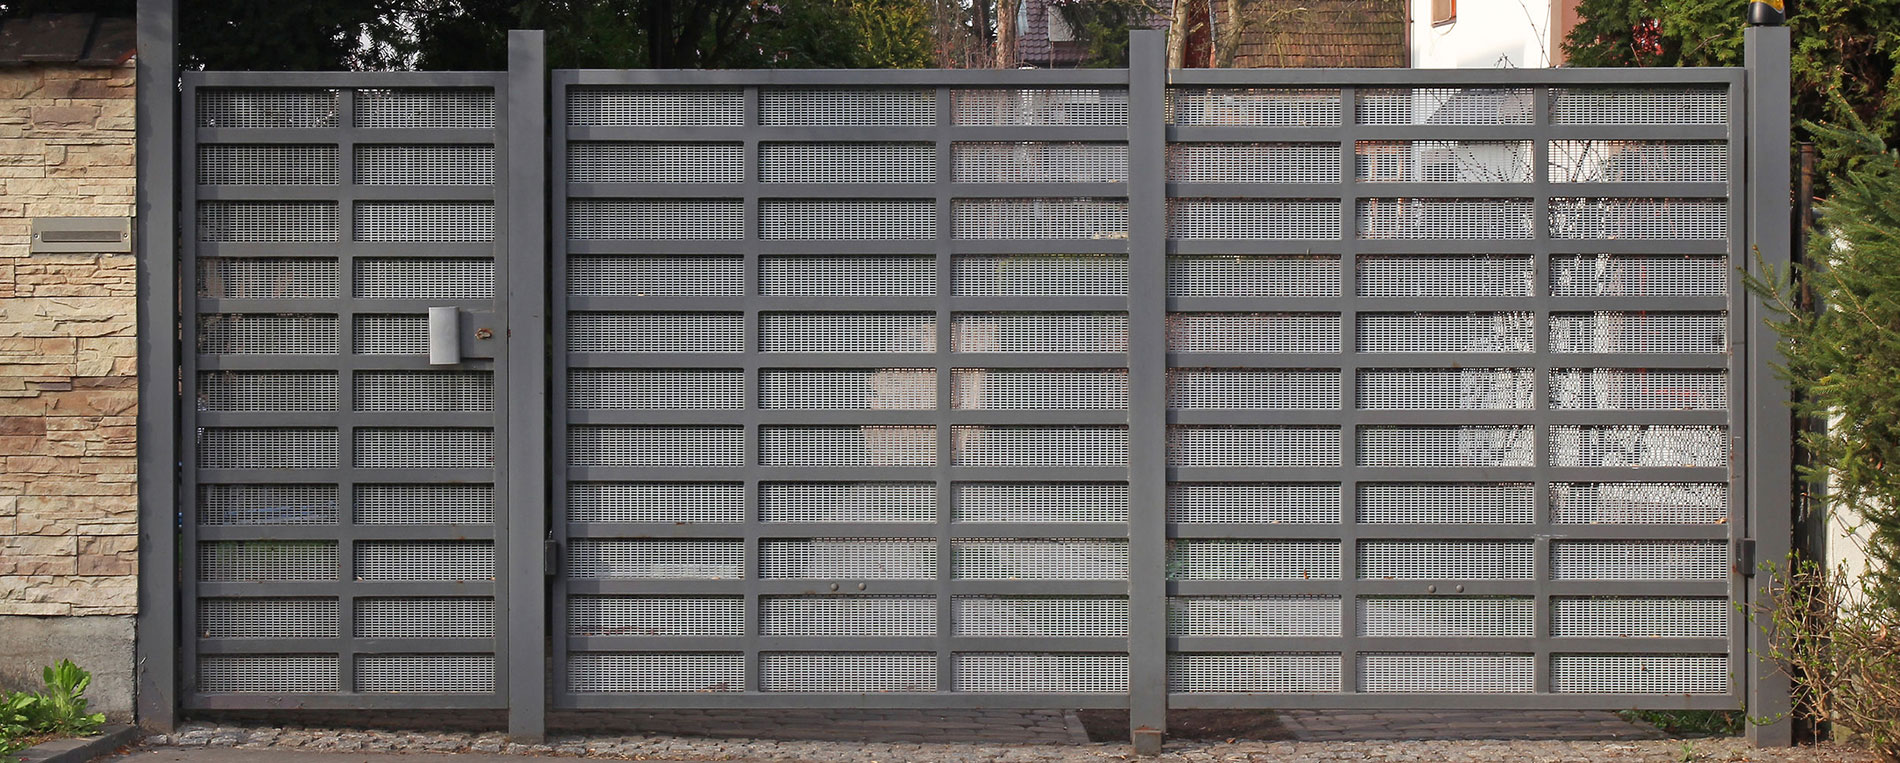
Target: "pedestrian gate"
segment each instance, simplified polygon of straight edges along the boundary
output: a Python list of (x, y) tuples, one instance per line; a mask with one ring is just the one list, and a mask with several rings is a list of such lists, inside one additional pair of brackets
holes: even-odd
[(1745, 247), (1743, 70), (1162, 71), (1157, 39), (1137, 37), (1132, 70), (949, 72), (554, 71), (499, 74), (186, 74), (182, 106), (183, 354), (183, 703), (194, 708), (539, 706), (547, 685), (555, 708), (941, 706), (1130, 707), (1151, 727), (1164, 707), (1737, 707), (1745, 686), (1744, 471), (1748, 314), (1734, 273)]

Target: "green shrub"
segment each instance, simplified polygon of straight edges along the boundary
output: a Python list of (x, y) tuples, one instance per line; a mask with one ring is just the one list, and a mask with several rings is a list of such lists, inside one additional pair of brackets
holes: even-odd
[(57, 664), (43, 669), (44, 690), (38, 693), (15, 692), (0, 694), (0, 763), (11, 763), (14, 759), (11, 754), (27, 746), (29, 741), (41, 736), (78, 736), (93, 733), (104, 723), (104, 714), (87, 713), (88, 701), (83, 695), (91, 680), (90, 674), (69, 660), (63, 660)]

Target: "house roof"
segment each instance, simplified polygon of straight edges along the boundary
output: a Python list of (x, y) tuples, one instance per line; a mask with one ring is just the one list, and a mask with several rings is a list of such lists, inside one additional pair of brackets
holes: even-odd
[[(1273, 3), (1253, 3), (1247, 5), (1248, 25), (1232, 65), (1239, 68), (1404, 67), (1410, 65), (1407, 47), (1407, 4), (1388, 0), (1306, 0), (1297, 7), (1277, 9)], [(1216, 0), (1215, 24), (1217, 29), (1227, 21), (1226, 4), (1233, 0)]]
[(112, 67), (121, 65), (131, 58), (136, 49), (136, 21), (129, 17), (104, 17), (88, 13), (66, 13), (62, 14), (40, 14), (27, 17), (6, 19), (0, 26), (0, 68), (47, 64), (89, 67)]

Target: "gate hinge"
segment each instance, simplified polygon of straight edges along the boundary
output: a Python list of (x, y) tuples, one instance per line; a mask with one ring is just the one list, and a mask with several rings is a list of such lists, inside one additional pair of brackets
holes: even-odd
[(560, 573), (560, 541), (549, 539), (544, 542), (544, 577), (557, 577)]
[(1742, 538), (1736, 540), (1733, 545), (1733, 554), (1734, 574), (1743, 577), (1754, 577), (1755, 571), (1756, 541), (1751, 538)]

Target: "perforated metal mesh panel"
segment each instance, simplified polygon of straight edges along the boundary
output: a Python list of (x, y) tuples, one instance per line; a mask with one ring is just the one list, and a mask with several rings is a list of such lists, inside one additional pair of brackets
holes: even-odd
[(899, 692), (928, 692), (937, 690), (936, 656), (927, 652), (876, 653), (815, 652), (811, 653), (763, 653), (759, 655), (760, 688), (765, 691), (866, 693)]
[(1723, 694), (1730, 690), (1730, 658), (1723, 654), (1704, 655), (1610, 654), (1557, 654), (1552, 657), (1552, 691), (1565, 693), (1684, 694)]
[(951, 92), (952, 123), (962, 126), (1117, 126), (1127, 124), (1129, 111), (1128, 94), (1126, 88), (1063, 88), (1059, 89), (956, 89)]
[(1180, 409), (1236, 409), (1331, 410), (1341, 405), (1340, 375), (1334, 370), (1291, 369), (1287, 370), (1203, 369), (1182, 368), (1170, 371), (1168, 381), (1168, 405)]
[(735, 183), (744, 181), (744, 143), (578, 142), (568, 144), (566, 167), (571, 182), (596, 183)]
[(1727, 258), (1719, 256), (1615, 254), (1552, 255), (1549, 280), (1550, 295), (1561, 297), (1626, 296), (1726, 296), (1729, 290)]
[(934, 90), (915, 88), (801, 88), (784, 87), (762, 89), (759, 94), (759, 119), (761, 125), (774, 127), (797, 126), (928, 126), (936, 124), (936, 94)]
[(1730, 503), (1728, 487), (1726, 483), (1660, 482), (1653, 483), (1609, 482), (1594, 483), (1552, 482), (1550, 486), (1552, 520), (1559, 523), (1690, 524), (1715, 524), (1728, 520)]
[(953, 601), (954, 632), (956, 636), (979, 637), (1125, 637), (1128, 633), (1128, 602), (1126, 598), (1105, 597), (995, 596), (957, 596)]
[(1036, 182), (1126, 182), (1128, 170), (1127, 147), (1121, 144), (1068, 142), (1058, 143), (1021, 141), (1017, 142), (961, 142), (952, 145), (953, 175), (957, 182), (990, 183)]
[(765, 636), (858, 637), (892, 636), (931, 636), (936, 634), (938, 614), (934, 597), (922, 596), (773, 596), (760, 599), (759, 630)]
[(1528, 482), (1506, 483), (1381, 483), (1361, 482), (1358, 487), (1357, 521), (1369, 524), (1527, 524), (1535, 521), (1536, 484)]
[(1551, 623), (1552, 636), (1560, 637), (1667, 638), (1727, 638), (1730, 634), (1730, 623), (1733, 607), (1724, 598), (1605, 597), (1561, 598), (1552, 600)]
[(1340, 520), (1342, 503), (1339, 486), (1334, 484), (1290, 483), (1195, 483), (1180, 482), (1169, 485), (1167, 495), (1167, 518), (1171, 523), (1208, 524), (1330, 524)]
[(1465, 141), (1421, 140), (1417, 141), (1358, 141), (1356, 147), (1358, 180), (1370, 182), (1393, 182), (1528, 183), (1532, 175), (1532, 141)]
[(1361, 255), (1358, 260), (1357, 295), (1361, 297), (1529, 297), (1536, 293), (1533, 258), (1519, 255), (1451, 255), (1429, 256), (1394, 255)]
[(972, 410), (1116, 409), (1125, 409), (1128, 404), (1127, 372), (1119, 369), (1094, 370), (1034, 369), (957, 369), (952, 373), (951, 408)]
[(257, 694), (287, 694), (332, 693), (339, 691), (338, 657), (333, 654), (260, 654), (256, 655), (206, 655), (198, 658), (197, 691), (208, 694), (252, 693)]
[(1126, 255), (963, 255), (955, 258), (953, 268), (955, 296), (985, 297), (1032, 296), (1124, 296), (1128, 291), (1127, 259)]
[(1169, 636), (1261, 637), (1340, 636), (1341, 606), (1338, 596), (1304, 595), (1297, 596), (1170, 596), (1168, 610)]
[(1217, 198), (1179, 198), (1168, 202), (1168, 235), (1172, 238), (1191, 240), (1199, 239), (1332, 240), (1340, 237), (1340, 204), (1334, 200), (1260, 200)]
[(1341, 570), (1339, 541), (1278, 541), (1177, 539), (1169, 542), (1167, 563), (1170, 580), (1284, 580), (1339, 579)]
[(769, 183), (931, 183), (937, 180), (934, 147), (931, 143), (887, 143), (770, 143), (759, 146), (759, 171), (761, 181)]
[(1168, 691), (1183, 693), (1296, 693), (1337, 692), (1341, 687), (1341, 657), (1337, 654), (1303, 653), (1219, 654), (1176, 653), (1167, 656)]
[(356, 183), (366, 185), (491, 185), (497, 179), (497, 161), (494, 147), (489, 145), (452, 145), (362, 145), (355, 148), (354, 178)]
[(202, 185), (323, 185), (338, 183), (338, 148), (332, 145), (272, 145), (209, 144), (198, 147), (198, 183)]
[(759, 520), (771, 522), (935, 522), (937, 513), (935, 484), (925, 482), (856, 482), (852, 483), (764, 483), (759, 486)]
[(240, 599), (200, 599), (197, 615), (201, 637), (216, 639), (272, 638), (335, 638), (339, 633), (337, 600), (323, 598), (244, 598)]
[(1461, 579), (1520, 580), (1533, 578), (1535, 564), (1533, 543), (1527, 540), (1488, 542), (1389, 540), (1364, 540), (1359, 543), (1358, 572), (1361, 579)]
[(1186, 126), (1332, 126), (1341, 124), (1341, 95), (1337, 89), (1264, 88), (1171, 88), (1167, 94), (1167, 113), (1171, 124)]
[(1535, 656), (1530, 654), (1400, 653), (1360, 653), (1359, 658), (1359, 691), (1371, 693), (1528, 693), (1534, 690)]
[(1359, 635), (1377, 637), (1528, 637), (1533, 635), (1535, 602), (1531, 597), (1361, 597), (1359, 601)]
[(495, 266), (493, 260), (468, 258), (420, 258), (384, 259), (358, 258), (354, 266), (354, 293), (358, 298), (373, 299), (489, 299), (495, 296)]

